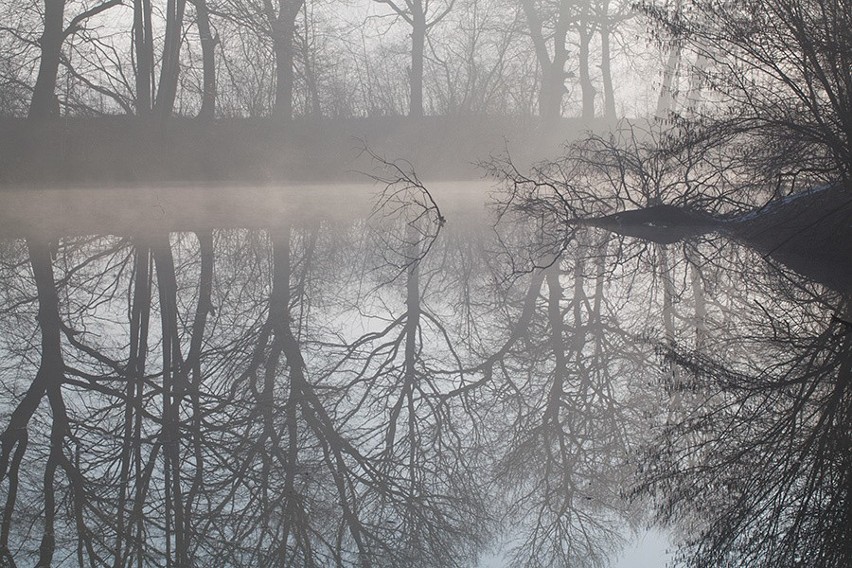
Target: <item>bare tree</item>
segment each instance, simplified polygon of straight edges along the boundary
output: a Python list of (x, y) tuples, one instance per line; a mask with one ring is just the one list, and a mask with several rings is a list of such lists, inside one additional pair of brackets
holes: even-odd
[[(672, 34), (674, 45), (687, 45), (698, 54), (698, 62), (692, 69), (702, 84), (721, 100), (713, 108), (691, 109), (692, 120), (702, 122), (719, 137), (715, 143), (736, 138), (738, 144), (747, 144), (755, 151), (749, 154), (754, 171), (776, 176), (783, 172), (819, 172), (834, 177), (848, 177), (850, 169), (849, 76), (848, 55), (852, 41), (849, 31), (850, 14), (843, 3), (830, 0), (767, 2), (755, 0), (741, 4), (698, 2), (686, 9), (668, 11), (659, 6), (650, 8), (651, 14)], [(743, 13), (755, 14), (755, 18), (742, 18)]]
[(430, 30), (444, 19), (453, 8), (455, 0), (404, 0), (404, 4), (393, 0), (373, 0), (381, 4), (388, 6), (392, 12), (405, 21), (411, 28), (411, 54), (409, 74), (410, 89), (409, 94), (409, 115), (413, 117), (420, 117), (424, 115), (423, 87), (426, 38)]
[(294, 62), (296, 47), (295, 43), (297, 22), (298, 17), (304, 5), (304, 0), (223, 0), (219, 2), (210, 4), (210, 10), (215, 13), (251, 30), (265, 40), (271, 43), (275, 69), (275, 91), (273, 116), (287, 120), (293, 116)]

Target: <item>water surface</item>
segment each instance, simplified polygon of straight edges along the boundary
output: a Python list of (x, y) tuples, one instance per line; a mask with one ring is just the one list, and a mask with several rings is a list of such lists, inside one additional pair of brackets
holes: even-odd
[(798, 565), (816, 565), (848, 553), (852, 468), (850, 446), (850, 315), (847, 298), (712, 233), (674, 244), (657, 244), (589, 227), (566, 227), (550, 218), (507, 207), (486, 183), (420, 185), (409, 180), (389, 185), (269, 187), (74, 189), (3, 193), (0, 227), (2, 438), (2, 554), (19, 565), (92, 566), (475, 566), (479, 562), (523, 566), (610, 565), (634, 535), (646, 535), (633, 559), (671, 545), (685, 561), (747, 566), (753, 558), (793, 556)]

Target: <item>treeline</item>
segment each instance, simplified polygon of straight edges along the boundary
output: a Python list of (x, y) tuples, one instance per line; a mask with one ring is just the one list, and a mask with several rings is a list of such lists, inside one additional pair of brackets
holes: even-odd
[[(626, 112), (641, 112), (628, 100), (653, 88), (651, 111), (661, 88), (671, 90), (681, 52), (672, 42), (650, 42), (643, 13), (626, 0), (195, 0), (1, 0), (0, 6), (0, 114), (36, 118), (125, 114), (141, 117), (272, 117), (283, 119), (306, 116), (333, 118), (477, 114), (614, 119)], [(667, 58), (666, 73), (656, 67)]]

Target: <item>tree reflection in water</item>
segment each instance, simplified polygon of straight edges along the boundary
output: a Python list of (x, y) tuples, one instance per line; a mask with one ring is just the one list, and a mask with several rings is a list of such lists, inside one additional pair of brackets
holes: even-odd
[(684, 560), (693, 565), (845, 566), (851, 558), (850, 311), (844, 297), (765, 266), (757, 254), (718, 238), (670, 244), (647, 243), (563, 222), (575, 205), (539, 195), (500, 209), (496, 234), (442, 211), (416, 177), (394, 169), (371, 217), (346, 224), (285, 219), (267, 230), (241, 229), (10, 241), (2, 245), (2, 384), (6, 393), (0, 462), (4, 488), (0, 544), (5, 564), (55, 566), (465, 566), (503, 537), (517, 566), (605, 565), (631, 527), (656, 520), (670, 525)]

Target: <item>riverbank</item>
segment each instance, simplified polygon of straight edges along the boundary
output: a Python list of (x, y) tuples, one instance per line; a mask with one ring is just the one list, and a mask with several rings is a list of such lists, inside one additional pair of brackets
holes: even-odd
[(711, 233), (717, 233), (736, 240), (760, 252), (765, 259), (772, 259), (813, 280), (843, 293), (852, 292), (852, 188), (847, 184), (837, 183), (804, 190), (788, 196), (775, 198), (762, 207), (742, 215), (730, 218), (716, 218), (705, 212), (689, 210), (667, 205), (625, 211), (601, 217), (576, 220), (576, 224), (597, 227), (622, 235), (663, 244), (669, 244)]
[(371, 158), (363, 152), (365, 145), (388, 160), (407, 159), (422, 179), (477, 179), (483, 175), (476, 162), (509, 151), (520, 166), (558, 154), (560, 144), (603, 125), (584, 123), (576, 119), (564, 119), (546, 124), (533, 117), (427, 117), (420, 119), (389, 117), (337, 120), (299, 120), (281, 123), (268, 119), (225, 119), (207, 123), (177, 118), (164, 123), (141, 123), (131, 117), (62, 119), (40, 124), (14, 119), (0, 120), (0, 187), (188, 183), (230, 183), (333, 182), (363, 180), (372, 167)]

